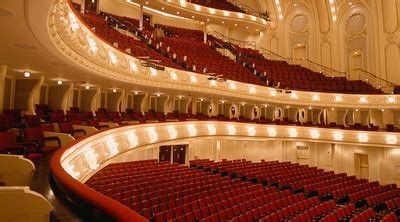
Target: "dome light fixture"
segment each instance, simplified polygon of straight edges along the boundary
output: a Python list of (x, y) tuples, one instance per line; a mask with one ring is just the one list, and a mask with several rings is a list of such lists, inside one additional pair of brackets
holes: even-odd
[(363, 96), (359, 98), (359, 102), (362, 103), (367, 103), (367, 98), (364, 96)]
[(319, 95), (315, 94), (312, 96), (312, 100), (315, 101), (321, 100), (320, 99)]
[(386, 135), (386, 142), (389, 144), (396, 144), (398, 141), (397, 137), (394, 135)]
[(343, 140), (344, 137), (342, 132), (337, 131), (333, 133), (334, 140), (339, 141)]
[(362, 143), (368, 142), (368, 135), (365, 133), (360, 133), (359, 132), (358, 137), (359, 142), (364, 142)]
[(336, 95), (335, 98), (335, 102), (342, 102), (343, 101), (343, 97), (339, 95)]
[(395, 103), (396, 102), (396, 98), (392, 96), (388, 96), (390, 97), (387, 97), (386, 101), (388, 102), (386, 103)]

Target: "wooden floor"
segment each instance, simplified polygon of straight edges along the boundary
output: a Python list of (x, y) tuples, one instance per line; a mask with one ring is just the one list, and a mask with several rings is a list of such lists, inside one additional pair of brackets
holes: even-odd
[(64, 203), (55, 196), (50, 186), (49, 181), (49, 163), (52, 156), (46, 156), (40, 163), (36, 164), (36, 170), (35, 174), (33, 178), (33, 183), (31, 189), (41, 194), (50, 202), (54, 209), (53, 213), (50, 220), (52, 222), (80, 222), (85, 221), (71, 211), (72, 210)]

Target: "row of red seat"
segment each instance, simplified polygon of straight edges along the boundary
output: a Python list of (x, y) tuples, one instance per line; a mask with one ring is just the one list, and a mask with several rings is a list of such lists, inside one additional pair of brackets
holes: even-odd
[[(145, 163), (136, 162), (132, 163), (114, 164), (101, 170), (87, 181), (88, 185), (119, 201), (154, 221), (224, 221), (228, 220), (235, 221), (252, 221), (256, 220), (269, 221), (287, 220), (300, 221), (314, 220), (335, 221), (339, 219), (363, 218), (367, 213), (355, 210), (353, 204), (339, 209), (334, 200), (321, 202), (319, 197), (306, 198), (304, 193), (294, 195), (290, 190), (278, 191), (275, 187), (267, 188), (258, 183), (255, 184), (245, 180), (222, 176), (225, 170), (235, 174), (235, 166), (258, 170), (263, 167), (270, 170), (282, 169), (278, 172), (294, 171), (303, 169), (300, 174), (305, 174), (308, 167), (312, 173), (319, 173), (329, 176), (333, 174), (326, 174), (318, 169), (287, 162), (281, 163), (276, 161), (257, 163), (252, 163), (246, 160), (224, 161), (216, 163), (210, 160), (190, 160), (191, 169), (174, 164), (158, 163), (152, 160)], [(342, 174), (330, 181), (338, 188), (348, 185), (354, 188), (365, 188), (371, 194), (377, 194), (367, 200), (369, 207), (397, 197), (399, 192), (395, 190), (395, 185), (378, 186), (371, 186), (377, 184), (360, 180), (358, 185), (344, 181), (358, 181), (351, 177)], [(335, 181), (342, 181), (336, 184)], [(367, 189), (371, 187), (375, 190)]]
[(400, 209), (400, 196), (399, 198), (395, 198), (391, 200), (386, 201), (385, 203), (389, 209)]
[[(115, 192), (106, 194), (118, 200), (136, 210), (149, 218), (154, 217), (156, 221), (174, 220), (183, 221), (187, 218), (195, 218), (199, 220), (203, 219), (205, 220), (218, 217), (233, 219), (255, 211), (255, 209), (264, 209), (268, 214), (282, 210), (286, 211), (287, 207), (292, 206), (290, 209), (296, 212), (302, 209), (307, 209), (319, 203), (319, 198), (305, 199), (304, 194), (293, 195), (289, 190), (277, 192), (276, 188), (269, 188), (265, 189), (261, 184), (257, 185), (239, 180), (232, 180), (228, 177), (222, 177), (218, 174), (212, 176), (215, 178), (222, 178), (224, 179), (207, 180), (202, 183), (193, 183), (193, 187), (200, 187), (196, 190), (192, 188), (192, 192), (187, 192), (184, 190), (166, 189), (162, 186), (156, 185), (144, 184), (149, 189), (145, 191), (146, 195), (129, 193), (115, 187), (123, 185), (117, 185), (116, 180), (120, 179), (124, 180), (124, 184), (129, 184), (136, 183), (126, 177), (124, 173), (129, 171), (135, 176), (136, 169), (145, 174), (140, 174), (140, 178), (154, 178), (153, 177), (154, 168), (160, 177), (169, 177), (175, 180), (180, 173), (172, 169), (179, 169), (184, 174), (205, 171), (182, 170), (182, 167), (175, 166), (171, 168), (161, 167), (161, 169), (176, 172), (171, 174), (163, 174), (154, 162), (149, 162), (136, 168), (125, 164), (122, 174), (113, 175), (116, 169), (120, 173), (120, 168), (114, 165), (111, 170), (104, 167), (106, 173), (101, 173), (102, 170), (92, 178), (88, 180), (87, 185), (94, 186), (102, 184), (100, 178), (110, 182), (110, 188), (118, 193), (122, 193), (118, 199)], [(169, 184), (170, 187), (184, 186), (189, 181), (180, 176), (179, 183), (173, 184)], [(148, 195), (151, 193), (157, 192), (157, 190), (163, 190), (170, 198), (163, 198), (161, 193), (158, 195)], [(215, 187), (206, 186), (206, 184), (224, 184), (224, 180), (226, 185)], [(203, 181), (204, 178), (196, 176), (198, 181)], [(264, 213), (260, 213), (260, 218), (267, 215)], [(201, 190), (205, 187), (208, 187), (209, 191)], [(135, 195), (131, 199), (129, 195)], [(163, 183), (158, 180), (158, 184)], [(148, 171), (144, 170), (147, 166)], [(110, 177), (117, 178), (112, 180)], [(226, 184), (229, 180), (230, 185)], [(239, 183), (239, 186), (233, 186)], [(278, 163), (274, 162), (270, 165)], [(148, 177), (147, 174), (152, 175)]]
[(347, 221), (351, 219), (354, 215), (357, 215), (357, 210), (354, 204), (348, 204), (348, 205), (338, 208), (332, 212), (326, 215), (325, 217), (321, 218), (321, 222), (325, 222), (342, 221)]
[[(250, 163), (247, 161), (223, 161), (218, 163), (208, 160), (195, 160), (190, 162), (191, 165), (196, 166), (200, 166), (204, 168), (217, 169), (221, 172), (226, 172), (230, 174), (236, 174), (250, 179), (256, 177), (258, 181), (267, 181), (268, 184), (277, 184), (280, 186), (288, 186), (295, 190), (301, 188), (307, 193), (314, 192), (322, 196), (332, 193), (333, 197), (339, 199), (346, 195), (348, 195), (350, 201), (354, 202), (372, 195), (376, 195), (367, 200), (367, 204), (381, 203), (385, 200), (396, 197), (400, 195), (395, 184), (380, 186), (378, 182), (370, 183), (366, 180), (358, 180), (353, 176), (348, 176), (344, 173), (327, 175), (320, 171), (302, 171), (299, 167), (295, 165), (287, 170), (279, 170), (279, 164), (275, 163), (270, 163), (266, 164), (260, 163)], [(275, 174), (270, 172), (279, 172), (279, 177), (294, 177), (293, 183), (297, 184), (292, 186), (292, 183), (286, 179), (282, 180), (273, 179)], [(312, 178), (302, 179), (296, 175), (291, 175), (291, 171), (301, 175), (308, 174), (312, 175)], [(282, 167), (286, 164), (282, 164)], [(285, 183), (279, 183), (283, 181)]]
[(389, 185), (384, 185), (371, 188), (366, 190), (362, 190), (358, 192), (354, 193), (348, 195), (351, 202), (352, 201), (357, 201), (370, 196), (378, 194), (395, 189), (398, 187), (394, 184), (387, 184)]

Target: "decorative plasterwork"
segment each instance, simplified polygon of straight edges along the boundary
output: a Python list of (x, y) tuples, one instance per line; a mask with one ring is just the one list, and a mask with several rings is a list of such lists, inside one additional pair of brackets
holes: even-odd
[(321, 36), (322, 43), (323, 42), (330, 42), (330, 36), (329, 32), (327, 33), (323, 33)]
[(307, 32), (308, 26), (308, 20), (306, 15), (302, 14), (297, 14), (291, 19), (290, 24), (291, 31), (294, 33), (303, 33)]
[[(386, 98), (390, 95), (366, 95), (368, 103), (358, 103), (360, 95), (331, 93), (318, 93), (321, 99), (317, 101), (312, 101), (312, 95), (317, 92), (291, 91), (297, 95), (296, 99), (291, 98), (290, 94), (283, 91), (280, 93), (273, 88), (232, 81), (219, 82), (215, 85), (211, 84), (206, 75), (168, 68), (164, 71), (157, 71), (156, 75), (150, 73), (150, 69), (140, 65), (141, 61), (115, 48), (102, 40), (98, 37), (84, 24), (78, 19), (74, 19), (74, 13), (65, 0), (55, 0), (49, 13), (48, 18), (48, 29), (51, 40), (60, 53), (73, 64), (93, 74), (93, 77), (109, 78), (131, 84), (149, 86), (161, 89), (167, 89), (201, 93), (220, 98), (236, 98), (242, 101), (250, 100), (252, 104), (264, 104), (268, 103), (283, 104), (307, 107), (326, 107), (328, 103), (330, 107), (355, 108), (398, 109), (398, 102), (400, 99), (398, 95), (391, 95), (397, 98), (395, 103), (387, 103)], [(335, 102), (335, 96), (340, 95), (344, 98), (341, 102)], [(234, 82), (236, 86), (233, 90), (230, 86)], [(196, 82), (191, 81), (196, 78)], [(135, 67), (134, 71), (131, 67)]]
[(397, 31), (393, 33), (387, 34), (386, 32), (386, 38), (388, 45), (392, 44), (396, 45), (400, 47), (400, 37), (399, 39), (400, 33), (400, 29), (397, 29)]
[(346, 30), (347, 38), (350, 38), (361, 35), (366, 35), (367, 29), (367, 23), (364, 14), (358, 12), (351, 15), (350, 15), (346, 21)]

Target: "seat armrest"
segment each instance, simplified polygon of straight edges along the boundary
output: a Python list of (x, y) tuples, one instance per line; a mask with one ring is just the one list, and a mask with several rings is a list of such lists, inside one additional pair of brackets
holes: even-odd
[(82, 132), (85, 134), (83, 135), (88, 135), (98, 131), (95, 127), (91, 126), (77, 125), (73, 125), (73, 127), (74, 131), (78, 132)]
[(72, 133), (75, 138), (75, 133), (84, 133), (82, 134), (86, 135), (86, 131), (82, 129), (73, 129)]
[(44, 137), (44, 140), (47, 141), (57, 141), (58, 145), (58, 147), (61, 147), (61, 141), (59, 137), (55, 136), (47, 136), (49, 137)]
[(9, 154), (10, 154), (11, 151), (15, 151), (17, 154), (22, 155), (26, 158), (27, 158), (28, 151), (26, 147), (22, 145), (18, 144), (16, 145), (4, 147), (1, 148), (0, 151), (4, 151)]
[(74, 141), (76, 139), (69, 134), (54, 132), (46, 132), (45, 130), (44, 135), (46, 137), (55, 137), (59, 138), (61, 145), (62, 146), (63, 146)]

